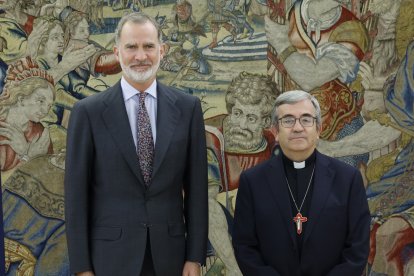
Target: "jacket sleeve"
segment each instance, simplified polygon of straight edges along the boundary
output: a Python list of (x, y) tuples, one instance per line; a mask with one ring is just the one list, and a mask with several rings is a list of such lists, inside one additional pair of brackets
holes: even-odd
[(240, 177), (239, 187), (237, 195), (233, 229), (233, 245), (237, 262), (244, 276), (280, 276), (280, 274), (272, 267), (265, 264), (261, 256), (258, 239), (257, 238), (255, 225), (254, 202), (249, 184), (249, 180), (243, 172)]
[(351, 191), (348, 200), (348, 223), (347, 236), (342, 253), (341, 262), (334, 267), (332, 269), (327, 275), (331, 276), (362, 275), (367, 263), (369, 251), (370, 218), (370, 214), (366, 197), (366, 195), (361, 174), (356, 169), (352, 182)]
[(74, 106), (69, 123), (67, 141), (67, 149), (64, 187), (65, 191), (65, 215), (70, 267), (72, 273), (92, 270), (89, 243), (89, 224), (88, 217), (90, 205), (89, 204), (89, 194), (90, 186), (93, 180), (91, 176), (91, 171), (94, 166), (93, 153), (94, 149), (91, 126), (86, 110), (78, 103)]
[(208, 198), (206, 142), (203, 117), (200, 101), (197, 98), (194, 105), (189, 132), (188, 157), (186, 167), (187, 167), (184, 185), (184, 202), (185, 220), (187, 229), (186, 246), (186, 260), (205, 264), (208, 233)]

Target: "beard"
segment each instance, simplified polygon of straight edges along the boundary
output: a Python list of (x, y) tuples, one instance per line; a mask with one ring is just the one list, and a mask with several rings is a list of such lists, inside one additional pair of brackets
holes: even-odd
[(238, 125), (232, 125), (229, 121), (231, 120), (224, 120), (223, 124), (223, 128), (225, 144), (226, 149), (230, 149), (230, 151), (242, 151), (244, 152), (249, 151), (253, 152), (259, 148), (262, 144), (263, 140), (262, 131), (258, 133), (254, 133), (249, 130), (240, 128)]
[[(123, 62), (121, 57), (119, 61), (124, 74), (127, 77), (133, 81), (137, 83), (144, 83), (149, 80), (156, 75), (157, 72), (160, 64), (160, 59), (157, 60), (159, 61), (155, 64), (151, 64), (149, 61), (145, 62), (137, 62), (127, 65), (126, 66)], [(134, 70), (130, 67), (138, 65), (139, 66), (146, 65), (150, 65), (151, 67), (144, 71), (140, 72)]]

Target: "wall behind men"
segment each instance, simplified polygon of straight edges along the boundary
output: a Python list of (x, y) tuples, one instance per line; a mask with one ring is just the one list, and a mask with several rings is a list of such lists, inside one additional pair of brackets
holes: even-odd
[[(118, 20), (125, 12), (141, 10), (156, 18), (162, 26), (163, 38), (168, 46), (168, 51), (159, 71), (158, 80), (201, 98), (208, 132), (217, 142), (208, 145), (218, 153), (208, 161), (227, 173), (219, 175), (216, 198), (209, 198), (223, 208), (228, 224), (219, 223), (220, 218), (211, 214), (210, 224), (217, 236), (210, 238), (209, 256), (203, 275), (238, 275), (239, 271), (230, 246), (232, 217), (237, 189), (226, 189), (226, 176), (238, 174), (244, 167), (237, 163), (238, 157), (250, 158), (245, 151), (232, 151), (232, 160), (228, 158), (222, 134), (223, 118), (228, 116), (225, 95), (235, 78), (251, 74), (265, 75), (273, 81), (280, 92), (292, 89), (303, 89), (317, 95), (324, 111), (325, 133), (319, 149), (323, 152), (342, 159), (358, 167), (363, 174), (373, 218), (372, 229), (372, 248), (367, 271), (392, 275), (411, 275), (413, 269), (414, 233), (412, 214), (414, 194), (411, 187), (414, 183), (412, 142), (413, 134), (413, 108), (411, 98), (407, 96), (396, 102), (388, 97), (389, 91), (407, 91), (412, 94), (413, 68), (413, 55), (409, 47), (414, 38), (413, 0), (390, 0), (340, 1), (343, 5), (332, 13), (332, 21), (321, 18), (313, 18), (322, 26), (320, 30), (302, 27), (287, 17), (296, 1), (260, 0), (194, 0), (172, 1), (150, 0), (119, 0), (97, 1), (58, 0), (52, 1), (6, 0), (0, 18), (0, 73), (2, 93), (7, 68), (20, 58), (30, 54), (35, 60), (37, 51), (29, 41), (29, 33), (37, 33), (25, 24), (26, 17), (15, 16), (19, 10), (34, 17), (46, 16), (59, 18), (59, 14), (67, 4), (87, 14), (90, 34), (89, 40), (80, 50), (88, 44), (94, 44), (101, 51), (112, 49), (114, 29)], [(50, 137), (53, 151), (7, 168), (3, 165), (9, 157), (4, 145), (0, 145), (0, 162), (2, 170), (2, 181), (6, 263), (7, 275), (47, 275), (53, 272), (57, 275), (69, 275), (63, 211), (64, 205), (63, 184), (66, 130), (71, 107), (76, 99), (67, 101), (61, 111), (61, 120), (56, 120), (56, 98), (54, 107), (40, 120), (45, 130), (41, 133)], [(86, 58), (76, 70), (86, 73), (80, 82), (98, 93), (119, 80), (121, 74), (93, 74), (93, 60)], [(302, 70), (300, 75), (285, 68), (282, 63), (293, 56), (292, 52), (301, 54), (296, 65)], [(326, 80), (323, 69), (317, 66), (325, 57), (331, 61), (331, 72), (338, 72)], [(289, 37), (287, 30), (288, 25), (295, 26), (303, 39)], [(5, 126), (0, 124), (0, 140), (16, 141), (15, 137), (4, 133)], [(301, 16), (310, 26), (309, 13), (304, 9), (295, 16)], [(335, 52), (335, 45), (344, 45), (347, 50)], [(319, 11), (331, 0), (315, 5)], [(57, 84), (56, 89), (62, 93), (71, 94)], [(6, 100), (3, 92), (0, 96), (0, 107)], [(391, 109), (398, 109), (402, 115), (397, 116)], [(291, 45), (283, 50), (283, 40)], [(217, 244), (228, 244), (227, 248), (218, 248)], [(71, 38), (64, 29), (66, 42)], [(307, 67), (309, 59), (316, 67)], [(234, 166), (222, 166), (227, 162), (233, 162)], [(316, 46), (310, 39), (321, 40)], [(344, 14), (353, 21), (347, 24)], [(394, 81), (395, 75), (400, 75), (399, 82)], [(4, 121), (3, 115), (0, 111), (0, 121)], [(251, 152), (254, 159), (258, 152)], [(336, 100), (342, 104), (333, 105)]]

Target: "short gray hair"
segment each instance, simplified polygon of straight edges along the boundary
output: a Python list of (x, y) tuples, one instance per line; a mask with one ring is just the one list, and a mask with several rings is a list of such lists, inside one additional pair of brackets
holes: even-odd
[(278, 112), (278, 107), (284, 104), (294, 104), (301, 101), (306, 100), (310, 100), (315, 109), (316, 113), (316, 124), (318, 129), (320, 127), (322, 123), (320, 106), (317, 100), (314, 96), (307, 92), (300, 90), (291, 90), (293, 91), (288, 91), (283, 93), (278, 96), (273, 107), (272, 114), (272, 123), (277, 129), (278, 125), (278, 119), (279, 121)]
[(157, 36), (160, 43), (162, 42), (162, 35), (159, 24), (158, 23), (155, 19), (148, 15), (144, 13), (140, 12), (134, 12), (126, 14), (119, 20), (117, 27), (115, 30), (115, 44), (118, 45), (120, 38), (123, 26), (127, 23), (130, 22), (137, 24), (144, 24), (148, 22), (149, 22), (156, 28), (157, 32)]

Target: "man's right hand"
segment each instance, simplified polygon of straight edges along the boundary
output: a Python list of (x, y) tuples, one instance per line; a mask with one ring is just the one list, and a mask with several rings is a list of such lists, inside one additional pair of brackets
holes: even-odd
[(82, 272), (74, 274), (77, 276), (95, 276), (95, 274), (91, 271), (85, 271), (87, 272)]

